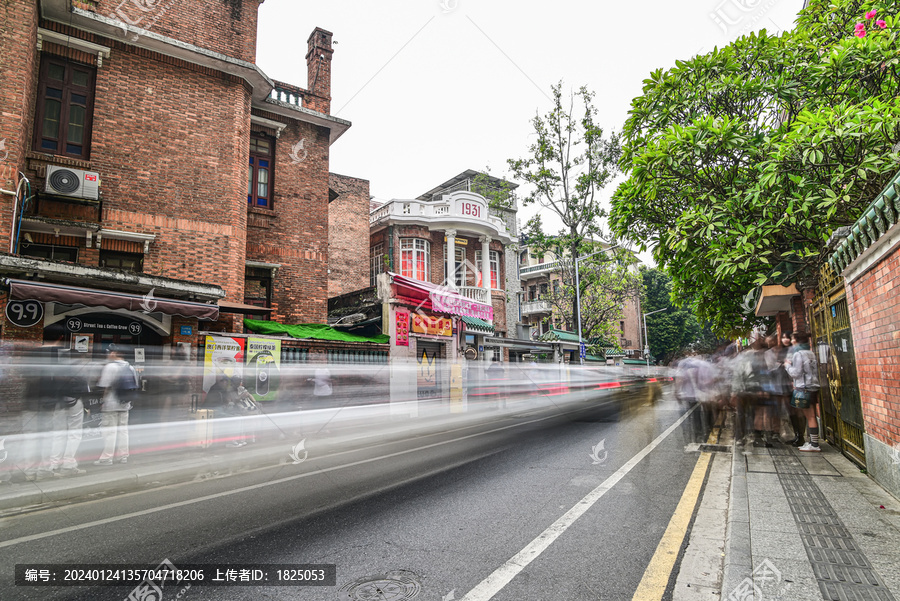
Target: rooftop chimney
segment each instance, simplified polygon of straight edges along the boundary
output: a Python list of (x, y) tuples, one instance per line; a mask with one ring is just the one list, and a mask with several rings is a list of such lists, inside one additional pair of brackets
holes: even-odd
[(304, 98), (306, 107), (325, 114), (330, 114), (331, 86), (331, 64), (333, 51), (332, 46), (332, 33), (317, 27), (313, 31), (308, 40), (308, 52), (306, 56), (308, 71), (308, 80), (307, 87), (310, 94)]

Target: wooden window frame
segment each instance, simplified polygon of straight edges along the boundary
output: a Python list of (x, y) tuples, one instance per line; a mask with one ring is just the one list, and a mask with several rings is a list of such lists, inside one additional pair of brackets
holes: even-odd
[[(248, 207), (266, 210), (274, 210), (275, 154), (276, 138), (272, 137), (260, 132), (251, 132), (251, 138), (262, 139), (267, 141), (270, 145), (270, 151), (268, 155), (257, 152), (250, 149), (249, 154), (249, 161), (248, 168), (250, 172), (248, 179), (251, 183), (252, 193), (248, 193)], [(259, 189), (258, 174), (259, 166), (257, 162), (260, 159), (269, 161), (268, 172), (268, 196), (266, 205), (260, 205), (258, 193)]]
[[(90, 158), (96, 80), (96, 68), (55, 56), (44, 54), (41, 58), (38, 83), (37, 100), (34, 121), (33, 151), (37, 152), (86, 160)], [(50, 66), (54, 64), (65, 68), (64, 80), (62, 84), (62, 93), (57, 142), (57, 147), (55, 151), (43, 147), (43, 126), (46, 113), (47, 87), (55, 88), (59, 85), (55, 80), (51, 81), (49, 77)], [(68, 152), (67, 142), (72, 93), (86, 96), (85, 111), (84, 136), (80, 154)], [(87, 87), (77, 86), (72, 82), (74, 70), (81, 70), (89, 73), (89, 81)]]
[[(142, 253), (135, 253), (112, 250), (100, 249), (100, 266), (104, 268), (118, 269), (135, 273), (143, 273), (143, 266), (145, 255)], [(120, 261), (125, 258), (132, 258), (136, 260), (138, 265), (138, 269), (132, 270), (123, 267), (107, 265), (107, 261), (111, 258), (114, 258)]]

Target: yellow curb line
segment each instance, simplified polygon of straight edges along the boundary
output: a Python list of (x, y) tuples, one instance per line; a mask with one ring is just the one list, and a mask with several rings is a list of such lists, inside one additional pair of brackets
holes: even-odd
[[(712, 455), (704, 451), (700, 456), (674, 513), (632, 599), (636, 601), (660, 601), (665, 592), (684, 540), (709, 467)], [(720, 429), (717, 425), (711, 432), (707, 442), (713, 444), (718, 441)]]

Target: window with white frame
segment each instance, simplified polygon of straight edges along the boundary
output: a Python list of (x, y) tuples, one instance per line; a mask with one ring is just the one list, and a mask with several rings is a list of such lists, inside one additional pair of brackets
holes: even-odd
[[(490, 286), (493, 289), (498, 289), (500, 254), (498, 251), (490, 251), (490, 277), (491, 281)], [(478, 285), (482, 287), (482, 276), (484, 269), (482, 263), (482, 253), (480, 250), (476, 250), (476, 255), (475, 260), (479, 271), (477, 277)]]
[(421, 281), (429, 281), (430, 265), (430, 244), (427, 240), (415, 238), (404, 238), (400, 240), (401, 260), (401, 275)]
[[(465, 249), (457, 246), (455, 249), (455, 264), (453, 268), (455, 271), (455, 278), (452, 280), (457, 287), (464, 286), (466, 285), (466, 274)], [(445, 282), (451, 281), (448, 271), (449, 268), (448, 261), (445, 261), (445, 265), (444, 272)], [(445, 246), (445, 256), (447, 256), (446, 248)]]
[(375, 287), (378, 275), (384, 272), (385, 268), (384, 263), (384, 259), (383, 244), (378, 244), (371, 248), (370, 257), (370, 285)]

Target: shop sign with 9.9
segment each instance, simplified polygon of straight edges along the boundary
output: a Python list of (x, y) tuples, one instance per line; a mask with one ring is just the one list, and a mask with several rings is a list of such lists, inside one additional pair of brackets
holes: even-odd
[(19, 327), (30, 327), (39, 323), (44, 318), (44, 308), (41, 302), (34, 300), (26, 300), (24, 301), (12, 300), (7, 302), (5, 314), (10, 323)]

